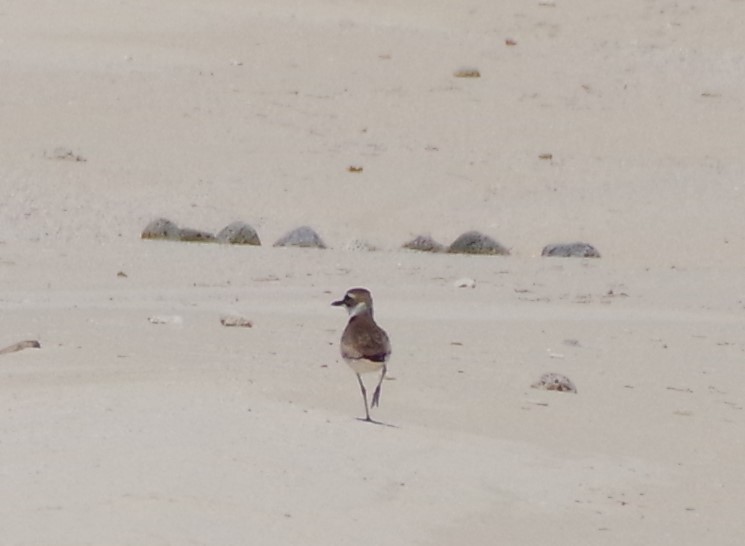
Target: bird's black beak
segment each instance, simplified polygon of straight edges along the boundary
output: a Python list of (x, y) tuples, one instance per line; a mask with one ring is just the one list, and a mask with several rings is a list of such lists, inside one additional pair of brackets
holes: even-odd
[(333, 306), (342, 306), (345, 304), (344, 300), (338, 300), (340, 301), (335, 301), (330, 304)]

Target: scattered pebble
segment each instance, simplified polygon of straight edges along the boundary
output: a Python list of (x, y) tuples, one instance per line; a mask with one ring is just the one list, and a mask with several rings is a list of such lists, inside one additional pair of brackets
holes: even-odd
[(531, 385), (532, 388), (564, 392), (570, 392), (577, 393), (577, 389), (571, 380), (566, 376), (556, 373), (546, 373), (541, 376), (539, 380)]
[(681, 388), (677, 387), (667, 386), (666, 389), (668, 390), (686, 393), (691, 393), (695, 392), (692, 389), (688, 388)]
[(239, 327), (252, 328), (253, 326), (252, 321), (244, 317), (236, 315), (225, 315), (220, 318), (220, 322), (223, 326), (230, 327)]
[(148, 317), (148, 321), (153, 324), (161, 325), (162, 324), (173, 324), (178, 325), (183, 324), (183, 317), (179, 315), (156, 315)]
[(70, 149), (65, 147), (58, 147), (50, 152), (45, 154), (48, 159), (55, 160), (64, 161), (81, 162), (85, 162), (88, 160), (84, 157), (74, 152)]
[(470, 288), (472, 289), (476, 287), (476, 282), (473, 278), (464, 277), (459, 279), (454, 282), (454, 286), (458, 288)]
[(463, 67), (458, 69), (454, 72), (454, 76), (460, 78), (480, 78), (480, 72), (478, 69), (470, 67)]

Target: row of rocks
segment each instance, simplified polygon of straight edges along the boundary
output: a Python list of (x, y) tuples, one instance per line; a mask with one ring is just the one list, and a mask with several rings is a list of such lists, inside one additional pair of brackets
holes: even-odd
[(510, 255), (509, 249), (508, 249), (492, 238), (477, 231), (469, 231), (459, 236), (448, 246), (443, 245), (426, 235), (421, 235), (406, 243), (404, 243), (403, 248), (414, 250), (430, 252), (440, 252), (470, 254), (501, 255)]
[[(421, 235), (404, 244), (402, 248), (427, 252), (441, 252), (465, 254), (509, 255), (511, 251), (492, 238), (477, 231), (469, 231), (459, 236), (448, 246), (444, 245), (425, 235)], [(555, 257), (570, 257), (599, 258), (600, 254), (592, 245), (582, 242), (572, 242), (570, 243), (559, 243), (546, 245), (542, 251), (542, 256)]]
[(242, 244), (258, 246), (261, 242), (257, 233), (250, 225), (242, 222), (233, 222), (221, 230), (216, 236), (210, 232), (189, 228), (181, 228), (173, 222), (164, 218), (159, 218), (150, 222), (144, 229), (141, 235), (141, 239), (154, 239), (190, 242), (218, 242), (230, 244)]
[[(255, 229), (250, 225), (240, 221), (232, 222), (215, 235), (211, 232), (190, 228), (181, 228), (173, 222), (164, 218), (159, 218), (149, 223), (144, 229), (141, 235), (142, 239), (154, 239), (189, 242), (215, 242), (229, 244), (260, 246), (261, 241)], [(289, 232), (275, 242), (273, 246), (290, 246), (314, 248), (327, 248), (320, 236), (311, 228), (307, 226), (302, 226)]]
[[(238, 221), (228, 225), (216, 234), (191, 228), (180, 228), (173, 222), (164, 218), (158, 218), (147, 225), (140, 236), (144, 239), (155, 239), (191, 242), (215, 242), (229, 244), (260, 246), (261, 242), (256, 230), (248, 224)], [(490, 237), (478, 231), (469, 231), (459, 236), (448, 247), (425, 235), (421, 235), (403, 244), (402, 248), (424, 252), (491, 255), (510, 255), (509, 249)], [(302, 226), (285, 234), (276, 241), (273, 246), (282, 247), (327, 248), (326, 244), (314, 230), (307, 226)], [(580, 242), (547, 245), (542, 252), (543, 256), (599, 258), (600, 254), (592, 245)], [(371, 250), (375, 248), (365, 244), (358, 244), (360, 249)]]

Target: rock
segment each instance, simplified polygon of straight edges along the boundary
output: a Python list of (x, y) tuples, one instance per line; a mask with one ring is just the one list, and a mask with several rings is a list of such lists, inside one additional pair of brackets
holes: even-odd
[(532, 388), (564, 392), (570, 392), (577, 393), (577, 389), (571, 380), (566, 376), (556, 373), (546, 373), (541, 376), (539, 380), (531, 385)]
[(183, 228), (179, 230), (179, 235), (178, 240), (186, 242), (215, 242), (216, 240), (215, 236), (211, 233), (208, 232), (190, 228)]
[(180, 230), (176, 224), (165, 218), (159, 218), (152, 221), (146, 226), (141, 235), (141, 239), (154, 239), (179, 240)]
[(190, 228), (180, 228), (173, 222), (165, 218), (159, 218), (147, 224), (141, 235), (141, 239), (156, 239), (191, 242), (211, 242), (215, 241), (215, 236), (211, 233)]
[(493, 255), (509, 255), (509, 250), (493, 239), (477, 231), (470, 231), (461, 235), (452, 243), (448, 249), (448, 253), (478, 254)]
[(454, 282), (454, 286), (458, 288), (470, 288), (472, 289), (476, 287), (476, 282), (473, 278), (464, 277), (459, 279)]
[(379, 250), (375, 246), (363, 240), (358, 239), (354, 239), (346, 244), (344, 248), (349, 251), (359, 251), (370, 252)]
[(147, 318), (150, 323), (160, 325), (166, 324), (179, 325), (183, 325), (183, 317), (179, 315), (154, 315)]
[(220, 318), (220, 322), (223, 326), (230, 327), (241, 327), (252, 328), (253, 326), (252, 321), (244, 317), (236, 315), (225, 315)]
[(477, 78), (481, 77), (480, 72), (477, 68), (471, 67), (462, 67), (454, 71), (454, 76), (460, 78)]
[(446, 250), (445, 246), (437, 242), (428, 235), (419, 235), (412, 240), (407, 242), (402, 245), (402, 248), (425, 252), (443, 252)]
[(289, 232), (276, 241), (273, 246), (276, 247), (282, 247), (291, 246), (309, 248), (319, 248), (323, 249), (327, 248), (325, 244), (317, 233), (311, 228), (307, 226), (302, 226)]
[(70, 149), (65, 147), (57, 147), (51, 152), (46, 154), (47, 158), (49, 159), (61, 161), (85, 162), (88, 160), (81, 155), (74, 152)]
[(594, 258), (601, 258), (600, 253), (592, 245), (581, 242), (575, 242), (571, 243), (559, 243), (546, 245), (543, 249), (541, 255), (549, 257), (571, 257)]
[(30, 348), (41, 348), (40, 343), (36, 340), (23, 340), (25, 341), (18, 342), (4, 348), (0, 349), (0, 354), (5, 354), (19, 351)]
[(261, 242), (257, 233), (253, 227), (241, 221), (236, 221), (223, 228), (217, 235), (217, 241), (221, 243), (245, 245), (260, 246)]

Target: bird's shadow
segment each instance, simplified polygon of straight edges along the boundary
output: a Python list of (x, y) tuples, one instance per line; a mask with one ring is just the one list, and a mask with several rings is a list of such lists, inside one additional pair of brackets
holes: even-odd
[(386, 427), (399, 429), (400, 427), (396, 425), (391, 424), (378, 421), (371, 419), (363, 418), (359, 418), (359, 417), (355, 419), (362, 422), (363, 422)]

